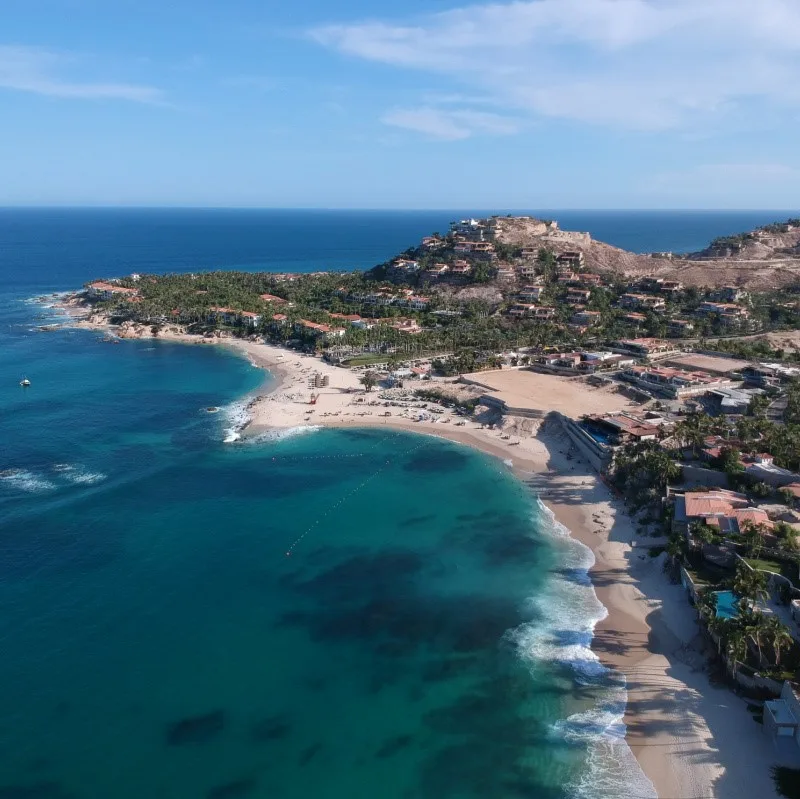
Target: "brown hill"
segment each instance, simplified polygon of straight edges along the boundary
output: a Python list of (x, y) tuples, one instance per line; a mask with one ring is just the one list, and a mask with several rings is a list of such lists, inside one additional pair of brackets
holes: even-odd
[(650, 276), (682, 281), (685, 285), (713, 287), (736, 285), (751, 290), (761, 291), (800, 285), (800, 220), (768, 226), (748, 233), (718, 239), (703, 251), (683, 256), (664, 254), (639, 255), (595, 240), (587, 233), (559, 230), (557, 223), (547, 223), (527, 218), (502, 218), (495, 219), (496, 241), (526, 247), (545, 247), (558, 254), (568, 251), (581, 251), (584, 255), (587, 269), (603, 273), (612, 273), (628, 278)]

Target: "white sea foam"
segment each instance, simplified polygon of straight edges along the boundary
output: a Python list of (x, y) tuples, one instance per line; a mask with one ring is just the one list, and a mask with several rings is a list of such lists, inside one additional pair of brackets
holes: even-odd
[(0, 473), (0, 481), (13, 490), (23, 491), (30, 493), (41, 493), (56, 489), (56, 484), (42, 476), (28, 470), (18, 469), (10, 469)]
[(303, 425), (289, 428), (270, 430), (248, 439), (248, 443), (259, 443), (280, 441), (316, 432), (323, 428), (319, 425)]
[(240, 400), (229, 405), (222, 409), (226, 424), (223, 430), (223, 443), (232, 443), (241, 439), (242, 430), (252, 421), (252, 417), (249, 411), (247, 400)]
[(71, 483), (81, 485), (92, 485), (100, 482), (106, 479), (108, 476), (100, 472), (94, 472), (81, 465), (71, 464), (57, 464), (53, 466), (53, 470), (61, 475), (63, 479)]
[(512, 635), (523, 656), (533, 662), (557, 662), (571, 667), (576, 684), (593, 686), (602, 696), (594, 707), (572, 715), (554, 724), (552, 734), (561, 740), (585, 747), (587, 752), (586, 769), (571, 788), (576, 799), (595, 799), (634, 795), (638, 799), (657, 799), (655, 788), (643, 773), (625, 739), (624, 715), (627, 702), (626, 682), (624, 676), (603, 666), (591, 648), (595, 626), (607, 616), (607, 610), (598, 599), (588, 574), (596, 559), (590, 549), (570, 536), (569, 530), (556, 521), (552, 513), (540, 501), (538, 510), (547, 521), (543, 531), (552, 537), (563, 558), (562, 568), (554, 573), (541, 594), (530, 600), (537, 622), (520, 626)]

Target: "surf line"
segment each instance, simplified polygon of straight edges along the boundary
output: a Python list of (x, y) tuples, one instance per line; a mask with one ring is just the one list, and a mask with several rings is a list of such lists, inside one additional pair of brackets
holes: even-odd
[[(316, 529), (325, 518), (361, 491), (392, 464), (391, 456), (369, 476), (357, 486), (349, 491), (345, 492), (310, 524), (293, 542), (285, 552), (285, 557), (290, 557), (299, 544), (311, 533)], [(423, 440), (399, 454), (401, 458), (406, 457), (426, 445), (427, 441)], [(398, 437), (402, 433), (395, 433), (388, 440)], [(382, 443), (387, 439), (382, 439), (378, 444)]]

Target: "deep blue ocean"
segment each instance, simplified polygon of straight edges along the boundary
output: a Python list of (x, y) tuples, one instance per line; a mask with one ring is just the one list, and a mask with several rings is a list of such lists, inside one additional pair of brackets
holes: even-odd
[[(217, 349), (147, 341), (104, 342), (98, 333), (66, 329), (41, 333), (36, 326), (62, 318), (34, 296), (75, 288), (91, 278), (131, 273), (236, 268), (304, 271), (370, 267), (465, 212), (116, 211), (0, 210), (0, 710), (0, 797), (47, 799), (272, 798), (391, 799), (652, 796), (621, 737), (625, 692), (620, 682), (598, 665), (588, 648), (594, 623), (604, 614), (585, 575), (592, 555), (568, 536), (500, 463), (445, 441), (381, 431), (299, 431), (283, 438), (232, 445), (222, 442), (244, 399), (270, 378), (247, 362)], [(713, 238), (789, 214), (681, 214), (549, 213), (567, 228), (589, 229), (596, 237), (636, 250), (697, 249)], [(287, 559), (286, 548), (305, 530), (311, 531)]]

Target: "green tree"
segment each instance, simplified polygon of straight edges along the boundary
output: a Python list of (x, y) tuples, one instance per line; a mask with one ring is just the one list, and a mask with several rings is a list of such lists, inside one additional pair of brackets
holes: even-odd
[(696, 606), (699, 617), (709, 620), (716, 618), (716, 595), (714, 591), (710, 590), (705, 590), (700, 596), (697, 601)]
[(733, 584), (733, 591), (739, 597), (756, 601), (768, 598), (767, 581), (766, 575), (763, 572), (752, 569), (746, 564), (740, 561), (737, 566), (736, 572)]
[(379, 380), (378, 374), (372, 370), (368, 371), (361, 377), (359, 382), (364, 386), (366, 392), (371, 392), (374, 387), (378, 384)]
[(747, 635), (744, 630), (734, 624), (727, 628), (727, 633), (725, 643), (726, 651), (734, 677), (738, 669), (738, 664), (744, 661), (747, 655)]
[(690, 524), (690, 530), (693, 540), (702, 544), (709, 544), (714, 542), (719, 534), (719, 531), (704, 523), (704, 522), (697, 521)]
[(765, 543), (763, 535), (764, 531), (763, 525), (757, 525), (751, 522), (745, 522), (743, 526), (744, 527), (742, 539), (752, 557), (757, 558)]
[(759, 661), (761, 661), (762, 653), (761, 641), (767, 630), (764, 615), (760, 612), (745, 607), (740, 609), (739, 615), (736, 621), (740, 627), (756, 644), (759, 654)]
[(788, 628), (775, 616), (770, 616), (766, 622), (765, 635), (772, 645), (775, 655), (775, 665), (780, 666), (781, 651), (790, 649), (793, 644), (794, 640)]

